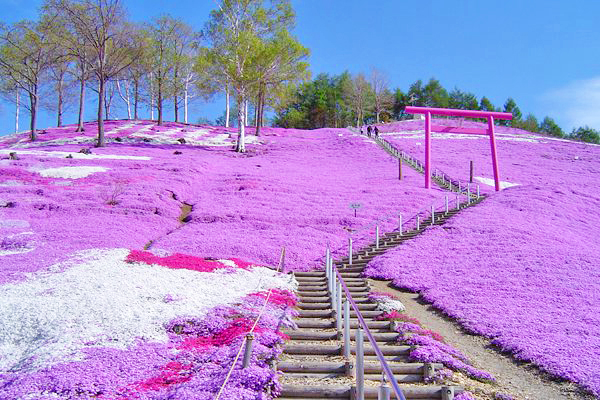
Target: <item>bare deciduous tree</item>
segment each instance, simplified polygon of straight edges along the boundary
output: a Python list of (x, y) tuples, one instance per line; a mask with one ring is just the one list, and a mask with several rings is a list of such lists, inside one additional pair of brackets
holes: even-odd
[(22, 21), (10, 26), (0, 26), (0, 72), (3, 76), (4, 81), (10, 86), (20, 89), (29, 96), (29, 104), (24, 104), (30, 113), (30, 137), (32, 141), (37, 140), (36, 127), (40, 90), (42, 85), (45, 81), (45, 75), (48, 70), (57, 60), (56, 44), (51, 40), (54, 20), (45, 18), (38, 22)]
[(364, 74), (360, 73), (348, 80), (344, 82), (344, 95), (347, 101), (353, 108), (356, 118), (356, 122), (357, 128), (363, 124), (366, 111), (371, 108), (372, 100), (372, 89)]
[(79, 39), (88, 52), (88, 56), (84, 61), (98, 85), (98, 134), (97, 147), (105, 146), (104, 129), (105, 87), (108, 81), (116, 77), (125, 69), (137, 60), (139, 49), (135, 42), (134, 30), (126, 18), (125, 11), (120, 0), (47, 0), (45, 8), (62, 17), (71, 36)]
[(389, 89), (389, 79), (385, 73), (373, 67), (370, 72), (369, 80), (373, 93), (373, 104), (376, 117), (376, 122), (380, 123), (380, 116), (382, 112), (388, 112), (392, 108), (394, 99)]

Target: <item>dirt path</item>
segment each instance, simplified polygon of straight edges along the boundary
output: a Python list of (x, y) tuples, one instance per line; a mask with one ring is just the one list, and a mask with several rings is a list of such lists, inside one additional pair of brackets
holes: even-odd
[(491, 373), (497, 378), (497, 385), (478, 384), (473, 388), (474, 392), (480, 391), (482, 398), (492, 398), (482, 392), (492, 393), (499, 392), (511, 395), (515, 400), (536, 399), (573, 399), (582, 400), (595, 399), (592, 395), (584, 393), (577, 385), (567, 382), (558, 382), (529, 363), (521, 363), (491, 348), (489, 340), (479, 336), (468, 334), (455, 322), (437, 311), (431, 306), (421, 301), (418, 294), (398, 290), (392, 287), (390, 281), (383, 281), (369, 280), (371, 287), (375, 290), (394, 294), (406, 307), (406, 313), (412, 317), (417, 318), (426, 328), (442, 334), (448, 343), (466, 354), (475, 366)]

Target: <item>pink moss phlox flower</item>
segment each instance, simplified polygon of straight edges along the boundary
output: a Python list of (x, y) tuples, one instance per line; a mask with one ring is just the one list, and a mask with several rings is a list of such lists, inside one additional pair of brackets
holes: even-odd
[(420, 322), (415, 318), (410, 317), (407, 315), (401, 312), (397, 311), (393, 311), (391, 312), (386, 312), (376, 317), (377, 320), (386, 320), (403, 321), (412, 323), (420, 326)]
[[(136, 250), (132, 250), (125, 260), (128, 262), (142, 262), (150, 265), (154, 264), (163, 266), (174, 269), (187, 269), (202, 272), (212, 272), (217, 269), (231, 268), (216, 260), (209, 260), (202, 258), (179, 253), (176, 253), (165, 257), (161, 257), (147, 251)], [(238, 267), (244, 269), (248, 269), (250, 263), (246, 263), (242, 261), (235, 261)]]
[(184, 383), (191, 379), (190, 372), (192, 365), (190, 364), (185, 365), (179, 362), (171, 361), (161, 368), (160, 374), (136, 385), (137, 390), (142, 391), (153, 391), (162, 389), (168, 386)]
[(253, 297), (258, 297), (262, 299), (268, 299), (269, 303), (277, 305), (289, 306), (292, 307), (296, 305), (298, 301), (298, 299), (295, 294), (287, 290), (277, 289), (273, 289), (271, 292), (270, 297), (267, 292), (258, 292), (249, 294), (248, 296)]

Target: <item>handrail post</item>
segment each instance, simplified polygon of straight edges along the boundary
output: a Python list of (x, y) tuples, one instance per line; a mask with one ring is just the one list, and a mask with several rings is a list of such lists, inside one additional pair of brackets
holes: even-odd
[(402, 223), (402, 214), (399, 214), (398, 217), (399, 221), (398, 226), (400, 236), (402, 236), (403, 232)]
[(480, 187), (478, 183), (477, 188), (477, 199), (481, 198), (480, 197)]
[(445, 213), (448, 214), (449, 210), (449, 200), (447, 194), (445, 197)]
[(420, 230), (420, 217), (418, 214), (416, 217), (416, 229), (417, 231)]
[(380, 240), (379, 227), (379, 223), (377, 223), (376, 228), (376, 248), (379, 249), (380, 245), (379, 246)]
[(332, 289), (330, 297), (330, 301), (332, 312), (335, 310), (336, 300), (336, 277), (335, 273), (333, 274), (332, 275)]
[(254, 338), (254, 337), (253, 333), (248, 333), (246, 336), (246, 342), (244, 356), (243, 360), (243, 364), (242, 364), (244, 369), (248, 368), (250, 365), (251, 358), (252, 354), (252, 346)]
[(352, 237), (349, 237), (349, 247), (348, 254), (349, 261), (348, 263), (350, 267), (352, 264), (352, 243), (353, 245)]
[(344, 339), (343, 350), (344, 356), (348, 361), (350, 358), (351, 351), (350, 344), (350, 304), (348, 298), (344, 302)]
[(388, 385), (387, 387), (385, 376), (385, 371), (382, 375), (382, 378), (381, 383), (378, 389), (378, 400), (390, 400), (391, 394), (391, 389)]
[(456, 198), (456, 210), (459, 210), (460, 208), (460, 203), (459, 196), (457, 193)]
[(338, 339), (340, 339), (342, 334), (342, 289), (341, 284), (338, 280), (336, 294), (337, 294), (336, 299), (336, 320)]
[(467, 203), (470, 204), (471, 202), (471, 196), (470, 191), (471, 193), (470, 187), (470, 183), (468, 183), (467, 186), (467, 199), (468, 197)]
[(435, 221), (435, 208), (433, 204), (431, 207), (431, 225), (434, 225)]
[(364, 380), (364, 339), (362, 330), (359, 326), (356, 331), (356, 335), (355, 339), (356, 345), (356, 383), (357, 395), (356, 400), (364, 400), (365, 395)]
[(327, 259), (326, 266), (327, 275), (327, 279), (328, 291), (331, 295), (332, 291), (332, 283), (333, 275), (334, 273), (332, 269), (331, 261), (328, 257)]

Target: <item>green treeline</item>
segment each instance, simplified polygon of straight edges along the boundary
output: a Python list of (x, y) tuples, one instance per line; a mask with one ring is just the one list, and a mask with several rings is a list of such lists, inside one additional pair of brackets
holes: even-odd
[(575, 129), (569, 134), (565, 133), (552, 118), (547, 116), (541, 122), (532, 114), (528, 114), (524, 117), (514, 99), (509, 97), (502, 106), (496, 106), (485, 96), (480, 98), (471, 92), (464, 91), (456, 87), (448, 92), (437, 79), (432, 78), (426, 83), (417, 79), (405, 92), (400, 88), (390, 89), (387, 78), (381, 71), (374, 69), (367, 75), (361, 74), (351, 75), (348, 71), (336, 76), (321, 73), (313, 80), (297, 85), (290, 85), (275, 108), (276, 114), (274, 122), (275, 126), (290, 128), (306, 129), (353, 126), (398, 120), (409, 118), (402, 110), (408, 105), (432, 107), (508, 112), (513, 114), (513, 121), (498, 121), (498, 123), (534, 132), (565, 138), (600, 144), (600, 132), (586, 126)]

